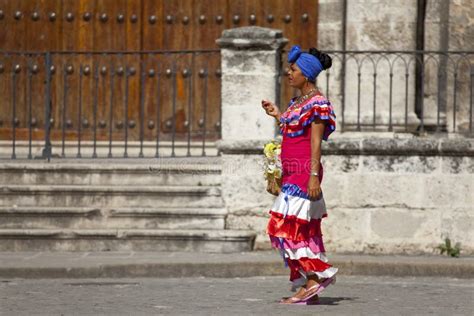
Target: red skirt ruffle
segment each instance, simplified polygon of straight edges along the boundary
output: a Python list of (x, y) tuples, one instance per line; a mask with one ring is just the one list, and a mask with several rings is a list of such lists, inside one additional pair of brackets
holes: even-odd
[(282, 214), (270, 211), (271, 217), (268, 223), (267, 228), (267, 234), (271, 236), (279, 237), (287, 239), (294, 241), (304, 241), (309, 239), (314, 236), (322, 236), (321, 229), (321, 219), (313, 219), (309, 222), (298, 218), (294, 216), (286, 216), (284, 219)]

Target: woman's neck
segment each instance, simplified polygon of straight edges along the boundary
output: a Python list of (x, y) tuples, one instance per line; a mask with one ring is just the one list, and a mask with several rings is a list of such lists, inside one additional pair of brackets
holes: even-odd
[(313, 92), (317, 90), (315, 85), (311, 84), (312, 85), (307, 84), (309, 85), (306, 85), (300, 89), (301, 95), (303, 96)]

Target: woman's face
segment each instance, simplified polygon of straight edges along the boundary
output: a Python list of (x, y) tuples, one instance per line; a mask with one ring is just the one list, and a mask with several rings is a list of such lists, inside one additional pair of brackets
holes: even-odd
[(300, 69), (295, 62), (289, 65), (288, 75), (289, 85), (295, 88), (301, 89), (305, 83), (306, 79)]

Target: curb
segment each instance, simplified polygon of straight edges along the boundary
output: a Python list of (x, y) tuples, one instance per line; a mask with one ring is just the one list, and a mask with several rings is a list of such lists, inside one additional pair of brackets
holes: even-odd
[[(230, 260), (226, 258), (220, 262), (216, 260), (212, 262), (203, 262), (203, 260), (191, 260), (179, 262), (159, 262), (136, 260), (140, 263), (123, 263), (120, 259), (113, 263), (95, 262), (74, 264), (70, 262), (62, 265), (57, 262), (53, 264), (41, 264), (35, 267), (34, 262), (26, 266), (13, 265), (6, 266), (0, 261), (0, 278), (22, 278), (26, 279), (53, 278), (136, 278), (141, 277), (164, 278), (194, 277), (237, 278), (260, 276), (269, 276), (288, 275), (289, 271), (280, 260), (270, 260), (255, 258), (246, 261), (246, 256), (242, 255), (240, 260)], [(461, 259), (444, 259), (425, 257), (363, 256), (334, 256), (330, 263), (339, 269), (339, 275), (360, 275), (410, 277), (433, 277), (474, 278), (474, 258)]]

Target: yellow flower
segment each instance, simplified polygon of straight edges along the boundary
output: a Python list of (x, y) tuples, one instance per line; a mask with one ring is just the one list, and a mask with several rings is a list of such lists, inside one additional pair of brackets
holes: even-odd
[(268, 143), (267, 143), (264, 148), (264, 152), (267, 157), (270, 153), (272, 153), (276, 148), (276, 144), (275, 144), (272, 142)]

